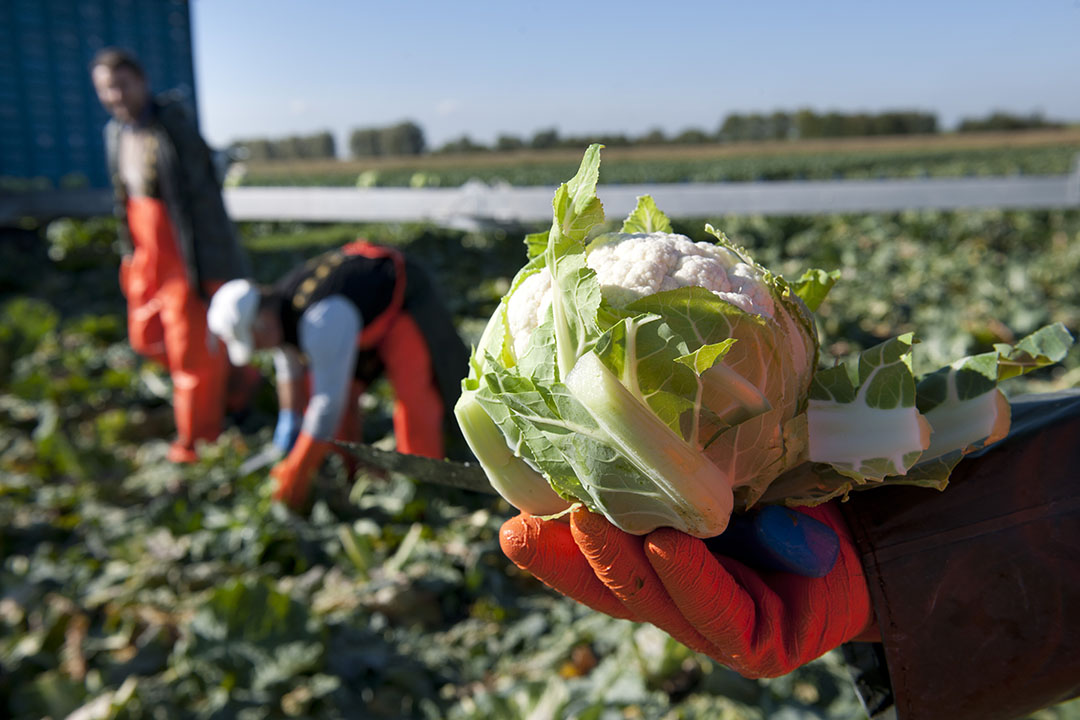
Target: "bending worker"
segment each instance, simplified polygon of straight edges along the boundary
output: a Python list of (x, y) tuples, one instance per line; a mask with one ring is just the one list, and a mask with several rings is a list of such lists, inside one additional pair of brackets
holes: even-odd
[(90, 67), (96, 94), (111, 118), (105, 129), (107, 163), (114, 190), (118, 230), (123, 251), (119, 283), (128, 303), (128, 337), (133, 350), (167, 367), (173, 383), (173, 404), (177, 435), (167, 455), (174, 462), (196, 461), (195, 443), (200, 440), (212, 441), (219, 435), (226, 410), (242, 411), (258, 373), (231, 373), (224, 350), (207, 332), (206, 318), (208, 298), (224, 282), (248, 274), (247, 259), (225, 209), (211, 154), (183, 103), (173, 95), (151, 96), (145, 73), (136, 59), (120, 49), (106, 49), (96, 55)]
[[(255, 349), (273, 349), (280, 411), (273, 443), (289, 453), (271, 472), (276, 481), (274, 497), (298, 510), (306, 503), (310, 482), (336, 436), (353, 440), (358, 394), (367, 383), (384, 372), (395, 394), (393, 424), (398, 452), (444, 458), (446, 435), (457, 430), (451, 412), (467, 369), (468, 353), (426, 271), (398, 250), (358, 241), (310, 259), (268, 288), (261, 288), (247, 280), (235, 280), (223, 285), (210, 302), (209, 329), (225, 342), (232, 363), (247, 365)], [(310, 376), (310, 394), (305, 383), (305, 373)]]
[(504, 523), (499, 540), (507, 557), (551, 587), (599, 611), (618, 617), (654, 624), (681, 642), (750, 678), (780, 676), (842, 645), (869, 717), (905, 720), (1013, 720), (1080, 695), (1080, 558), (1080, 483), (1076, 482), (1080, 458), (1080, 390), (1013, 399), (1013, 426), (1007, 438), (959, 462), (945, 491), (918, 487), (888, 487), (853, 493), (847, 502), (832, 501), (803, 512), (832, 528), (841, 539), (839, 560), (824, 578), (757, 570), (729, 556), (712, 553), (704, 541), (667, 527), (642, 536), (627, 535), (598, 514), (576, 509), (567, 523), (520, 514)]

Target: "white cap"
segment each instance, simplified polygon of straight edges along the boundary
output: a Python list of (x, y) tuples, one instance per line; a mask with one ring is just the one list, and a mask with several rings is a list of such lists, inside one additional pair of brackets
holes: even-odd
[(236, 366), (244, 366), (250, 363), (254, 350), (253, 328), (258, 311), (260, 297), (256, 286), (248, 280), (236, 279), (224, 283), (213, 296), (209, 306), (207, 322), (210, 331), (225, 343), (230, 361)]

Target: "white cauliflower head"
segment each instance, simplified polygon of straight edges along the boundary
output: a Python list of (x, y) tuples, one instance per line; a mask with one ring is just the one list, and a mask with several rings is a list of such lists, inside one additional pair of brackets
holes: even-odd
[[(596, 274), (605, 300), (615, 307), (622, 307), (639, 298), (664, 291), (693, 286), (708, 289), (724, 300), (751, 314), (773, 317), (775, 309), (773, 297), (762, 280), (760, 271), (747, 264), (734, 252), (714, 243), (693, 241), (684, 235), (662, 232), (646, 233), (616, 233), (602, 237), (589, 248), (586, 263)], [(551, 301), (551, 274), (547, 267), (525, 279), (508, 300), (507, 317), (515, 353), (519, 356), (525, 351), (532, 333), (543, 320)]]

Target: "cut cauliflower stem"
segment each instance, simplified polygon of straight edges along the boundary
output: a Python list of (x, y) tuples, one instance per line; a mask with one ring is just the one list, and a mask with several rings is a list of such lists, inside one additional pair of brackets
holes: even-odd
[[(661, 232), (647, 233), (617, 233), (603, 237), (592, 245), (586, 257), (586, 266), (595, 271), (604, 299), (613, 306), (621, 308), (642, 297), (683, 287), (701, 287), (748, 313), (773, 318), (774, 302), (760, 272), (730, 250), (714, 243), (696, 242), (683, 235)], [(524, 279), (508, 301), (507, 320), (516, 356), (523, 354), (534, 331), (541, 323), (551, 303), (551, 272), (546, 268)]]

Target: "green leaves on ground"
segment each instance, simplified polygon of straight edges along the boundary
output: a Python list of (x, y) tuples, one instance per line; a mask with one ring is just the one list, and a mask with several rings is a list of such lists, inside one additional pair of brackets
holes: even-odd
[[(7, 281), (0, 320), (0, 680), (0, 705), (15, 719), (62, 718), (77, 710), (104, 718), (348, 717), (397, 718), (655, 717), (665, 718), (863, 717), (839, 658), (831, 655), (783, 679), (748, 681), (675, 644), (660, 631), (600, 615), (552, 593), (511, 566), (498, 550), (497, 531), (510, 508), (496, 500), (416, 484), (401, 475), (360, 474), (350, 489), (334, 460), (319, 478), (312, 514), (299, 518), (270, 505), (266, 476), (240, 477), (239, 463), (269, 438), (267, 407), (209, 448), (205, 462), (182, 470), (163, 461), (172, 412), (158, 393), (169, 381), (161, 369), (139, 362), (123, 342), (123, 303), (115, 289), (115, 257), (98, 266), (59, 272), (43, 252), (38, 256), (0, 243), (0, 276)], [(957, 357), (983, 355), (1002, 342), (1036, 356), (1049, 350), (1017, 341), (1037, 328), (1059, 322), (1076, 335), (1080, 322), (1080, 212), (980, 212), (725, 219), (723, 227), (765, 265), (794, 278), (807, 266), (837, 268), (843, 276), (816, 315), (830, 344), (822, 349), (827, 365), (918, 327), (917, 377)], [(263, 233), (255, 263), (269, 278), (308, 255), (360, 234), (412, 250), (436, 268), (467, 340), (474, 342), (521, 262), (520, 236), (454, 232), (426, 227), (261, 226), (244, 227), (248, 241)], [(1077, 386), (1080, 354), (1074, 347), (1060, 365), (1006, 380), (1008, 393)], [(377, 388), (368, 427), (379, 428), (388, 416), (387, 395)], [(1040, 712), (1040, 719), (1080, 718), (1080, 704)], [(674, 223), (676, 230), (702, 240), (701, 222)], [(264, 618), (287, 623), (267, 631)]]

